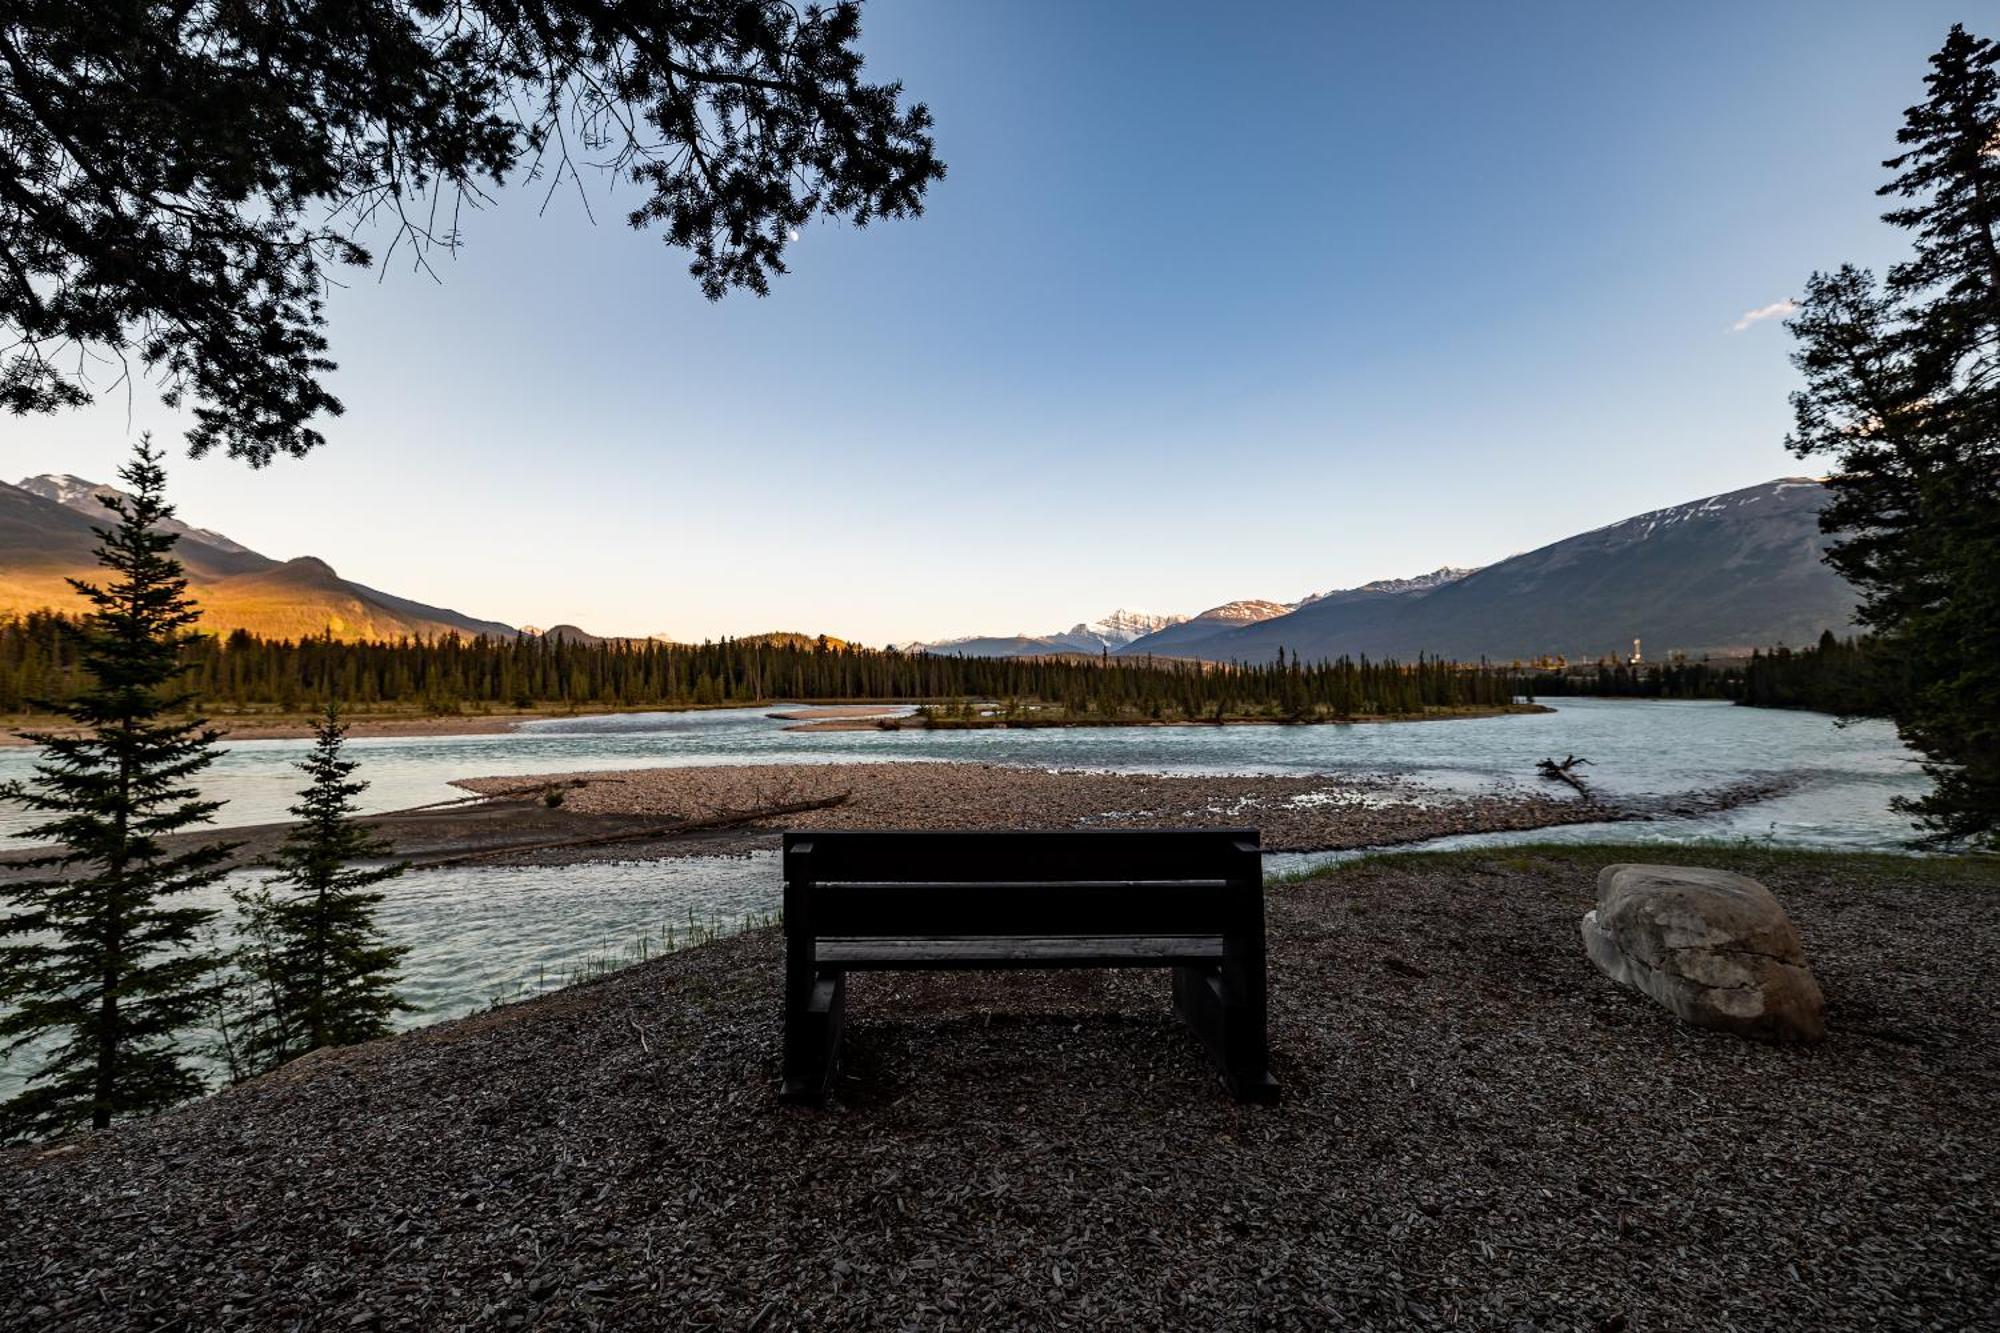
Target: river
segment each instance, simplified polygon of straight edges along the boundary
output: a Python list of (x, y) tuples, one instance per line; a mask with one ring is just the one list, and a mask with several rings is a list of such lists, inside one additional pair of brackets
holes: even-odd
[[(448, 783), (461, 777), (674, 765), (943, 760), (1179, 773), (1396, 774), (1454, 793), (1534, 785), (1533, 763), (1544, 756), (1587, 755), (1591, 782), (1607, 794), (1669, 796), (1755, 777), (1782, 777), (1790, 784), (1784, 795), (1699, 819), (1573, 826), (1528, 833), (1443, 840), (1441, 846), (1523, 841), (1760, 839), (1786, 845), (1851, 850), (1897, 850), (1910, 831), (1888, 801), (1926, 788), (1913, 758), (1884, 722), (1841, 725), (1820, 714), (1735, 707), (1725, 703), (1562, 699), (1552, 713), (1436, 722), (1325, 726), (1151, 727), (1025, 730), (796, 732), (763, 708), (542, 719), (500, 735), (353, 739), (369, 810), (398, 809), (464, 794)], [(412, 949), (404, 965), (405, 1026), (431, 1022), (558, 985), (701, 935), (770, 919), (781, 898), (775, 855), (527, 868), (458, 867), (413, 873), (389, 884), (381, 919), (391, 939)], [(281, 820), (301, 779), (293, 766), (309, 747), (303, 739), (233, 742), (203, 781), (206, 793), (224, 800), (223, 825)], [(0, 750), (0, 782), (30, 776), (33, 750)], [(25, 815), (0, 809), (0, 848), (21, 847)], [(25, 1076), (25, 1055), (0, 1064), (0, 1096)], [(1335, 859), (1337, 855), (1270, 857), (1274, 873)], [(218, 887), (193, 899), (226, 909), (228, 895)]]

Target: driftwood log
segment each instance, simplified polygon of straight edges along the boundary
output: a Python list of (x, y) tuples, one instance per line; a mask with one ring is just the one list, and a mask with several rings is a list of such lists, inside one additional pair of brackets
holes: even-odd
[(590, 785), (620, 779), (588, 778), (569, 778), (540, 782), (525, 786), (468, 795), (380, 813), (368, 817), (381, 818), (421, 813), (455, 806), (482, 803), (496, 803), (508, 800), (545, 797), (552, 793), (560, 793)]
[(1574, 788), (1587, 800), (1594, 799), (1593, 793), (1581, 777), (1574, 770), (1580, 766), (1590, 765), (1592, 761), (1570, 754), (1560, 763), (1551, 758), (1544, 758), (1538, 762), (1537, 768), (1543, 778), (1563, 782)]

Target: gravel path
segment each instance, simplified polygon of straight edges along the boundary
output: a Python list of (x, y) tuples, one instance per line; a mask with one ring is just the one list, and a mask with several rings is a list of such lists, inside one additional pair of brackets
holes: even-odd
[(55, 1148), (0, 1152), (0, 1327), (11, 1329), (1289, 1328), (1828, 1329), (1993, 1327), (1996, 1306), (2000, 1002), (1989, 976), (2000, 938), (2000, 867), (1709, 852), (1702, 859), (1758, 875), (1789, 905), (1831, 1003), (1831, 1039), (1816, 1050), (1776, 1050), (1690, 1030), (1592, 971), (1576, 936), (1597, 866), (1629, 848), (1388, 858), (1271, 892), (1272, 1040), (1282, 1105), (1243, 1109), (1221, 1096), (1155, 974), (869, 975), (850, 980), (850, 1061), (836, 1105), (821, 1113), (776, 1104), (779, 937), (761, 931), (628, 970), (596, 985), (303, 1063), (175, 1114)]
[(1234, 775), (1189, 776), (1039, 769), (995, 764), (899, 762), (688, 767), (463, 780), (454, 784), (474, 792), (512, 791), (529, 781), (585, 780), (565, 798), (565, 808), (581, 814), (649, 815), (667, 819), (702, 819), (729, 812), (852, 793), (844, 805), (782, 820), (787, 827), (976, 829), (1001, 828), (1259, 826), (1266, 851), (1309, 851), (1381, 846), (1462, 833), (1527, 829), (1638, 816), (1638, 812), (1614, 805), (1583, 802), (1564, 789), (1559, 794), (1529, 790), (1478, 796), (1442, 796), (1393, 777)]

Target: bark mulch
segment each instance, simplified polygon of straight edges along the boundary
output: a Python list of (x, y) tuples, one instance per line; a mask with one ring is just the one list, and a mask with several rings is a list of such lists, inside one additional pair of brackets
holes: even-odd
[(837, 1105), (819, 1113), (776, 1104), (779, 937), (765, 931), (682, 953), (548, 998), (318, 1058), (167, 1116), (58, 1146), (0, 1151), (0, 1327), (25, 1329), (1276, 1328), (1822, 1329), (1994, 1327), (1996, 1320), (2000, 999), (1988, 975), (2000, 943), (2000, 867), (1707, 851), (1692, 858), (1758, 875), (1787, 903), (1830, 1001), (1831, 1038), (1815, 1050), (1770, 1049), (1692, 1030), (1591, 970), (1576, 934), (1604, 850), (1386, 858), (1270, 892), (1276, 1109), (1233, 1106), (1169, 1014), (1162, 974), (873, 975), (850, 979), (850, 1060)]

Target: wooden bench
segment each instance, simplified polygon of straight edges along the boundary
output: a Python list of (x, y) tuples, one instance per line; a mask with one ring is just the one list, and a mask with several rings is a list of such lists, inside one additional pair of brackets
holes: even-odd
[(824, 1099), (837, 1067), (844, 1015), (844, 978), (848, 971), (1087, 967), (1171, 967), (1175, 1009), (1205, 1045), (1228, 1091), (1241, 1101), (1273, 1102), (1278, 1091), (1267, 1064), (1265, 947), (1259, 834), (1253, 829), (1009, 832), (787, 832), (784, 837), (785, 1020), (782, 1099), (815, 1104)]

